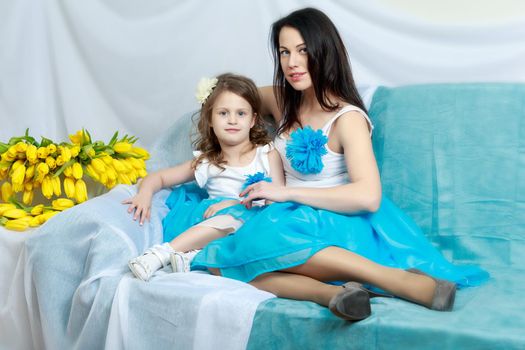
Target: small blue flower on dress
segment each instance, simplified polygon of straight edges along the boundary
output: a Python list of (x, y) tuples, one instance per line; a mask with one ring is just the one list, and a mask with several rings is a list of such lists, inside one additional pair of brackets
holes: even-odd
[(321, 172), (323, 168), (322, 156), (328, 153), (325, 147), (328, 139), (323, 133), (321, 129), (315, 131), (309, 126), (297, 129), (291, 133), (291, 137), (286, 146), (286, 156), (290, 161), (292, 166), (295, 170), (304, 174), (316, 174)]
[(246, 175), (246, 180), (244, 184), (243, 185), (243, 189), (251, 185), (261, 181), (272, 182), (272, 180), (270, 177), (266, 177), (264, 173), (262, 172), (258, 172), (252, 175)]

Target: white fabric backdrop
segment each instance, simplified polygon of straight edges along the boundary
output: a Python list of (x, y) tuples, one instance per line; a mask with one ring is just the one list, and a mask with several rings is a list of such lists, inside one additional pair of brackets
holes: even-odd
[[(338, 26), (349, 51), (358, 86), (395, 85), (436, 82), (525, 81), (525, 15), (505, 22), (454, 24), (430, 23), (387, 7), (378, 1), (250, 0), (224, 0), (218, 1), (190, 0), (160, 0), (152, 1), (130, 0), (0, 0), (0, 141), (6, 141), (12, 136), (22, 134), (27, 127), (34, 136), (44, 136), (59, 141), (66, 140), (68, 134), (82, 127), (88, 128), (96, 139), (107, 141), (115, 130), (138, 136), (143, 147), (151, 145), (159, 134), (183, 113), (198, 108), (193, 96), (196, 83), (202, 77), (230, 71), (250, 76), (260, 85), (271, 84), (273, 68), (268, 46), (269, 27), (273, 21), (299, 7), (314, 6), (326, 12)], [(21, 279), (15, 275), (15, 263), (27, 234), (7, 232), (0, 227), (0, 313), (9, 315), (8, 305), (22, 303), (23, 296), (17, 294), (19, 286), (10, 282)], [(26, 321), (19, 316), (19, 323), (9, 325), (22, 333)]]
[(397, 85), (413, 83), (483, 81), (525, 81), (525, 16), (503, 23), (457, 25), (430, 23), (388, 7), (377, 1), (250, 0), (229, 0), (215, 1), (193, 0), (178, 1), (102, 0), (81, 1), (67, 0), (2, 0), (0, 4), (0, 141), (7, 141), (10, 136), (22, 134), (28, 126), (32, 135), (42, 135), (60, 141), (81, 127), (87, 127), (96, 139), (107, 141), (115, 130), (138, 136), (143, 146), (149, 146), (163, 129), (184, 112), (198, 108), (193, 96), (195, 85), (200, 77), (231, 71), (251, 76), (259, 85), (271, 84), (272, 62), (268, 47), (269, 26), (274, 20), (296, 8), (307, 6), (315, 6), (325, 11), (337, 25), (348, 47), (358, 85)]

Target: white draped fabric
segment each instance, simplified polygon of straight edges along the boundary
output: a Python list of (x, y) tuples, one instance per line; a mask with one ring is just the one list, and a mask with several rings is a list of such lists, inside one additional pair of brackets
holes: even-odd
[(337, 25), (348, 47), (357, 83), (361, 86), (390, 85), (437, 82), (525, 81), (525, 16), (503, 22), (456, 24), (432, 23), (387, 6), (382, 1), (242, 0), (207, 1), (201, 0), (170, 1), (106, 0), (79, 1), (67, 0), (4, 0), (0, 5), (0, 142), (29, 128), (32, 135), (42, 135), (57, 140), (65, 140), (68, 134), (85, 126), (96, 139), (107, 141), (115, 130), (138, 136), (143, 146), (151, 145), (159, 133), (183, 113), (198, 107), (193, 95), (197, 81), (202, 77), (230, 71), (250, 76), (260, 85), (271, 84), (273, 65), (268, 47), (269, 27), (273, 21), (299, 7), (314, 6), (326, 12)]

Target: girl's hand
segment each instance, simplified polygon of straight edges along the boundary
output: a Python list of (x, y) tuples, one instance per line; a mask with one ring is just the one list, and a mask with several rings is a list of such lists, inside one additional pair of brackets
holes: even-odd
[(241, 203), (247, 207), (245, 208), (251, 209), (253, 200), (257, 200), (264, 199), (267, 201), (276, 202), (283, 202), (289, 200), (287, 196), (287, 190), (285, 186), (279, 185), (269, 182), (263, 181), (248, 186), (245, 190), (240, 193), (240, 197), (246, 196)]
[(225, 200), (220, 202), (219, 202), (209, 206), (205, 212), (204, 214), (204, 218), (207, 219), (214, 215), (218, 212), (223, 209), (240, 203), (236, 200)]
[(134, 210), (133, 220), (137, 220), (139, 217), (139, 224), (143, 225), (145, 219), (150, 220), (151, 210), (152, 194), (148, 193), (143, 193), (139, 191), (139, 193), (133, 197), (127, 199), (122, 201), (122, 204), (129, 204), (127, 211), (128, 213), (132, 213)]

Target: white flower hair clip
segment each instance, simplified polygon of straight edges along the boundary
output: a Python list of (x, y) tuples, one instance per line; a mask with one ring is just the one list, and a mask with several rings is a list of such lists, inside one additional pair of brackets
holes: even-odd
[(199, 82), (197, 87), (197, 91), (195, 96), (198, 102), (202, 105), (206, 102), (207, 98), (209, 97), (213, 90), (216, 86), (218, 82), (218, 78), (202, 78)]

